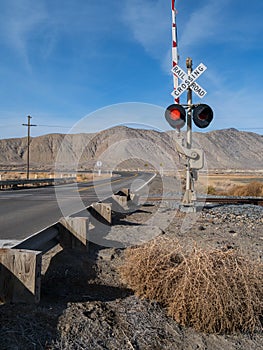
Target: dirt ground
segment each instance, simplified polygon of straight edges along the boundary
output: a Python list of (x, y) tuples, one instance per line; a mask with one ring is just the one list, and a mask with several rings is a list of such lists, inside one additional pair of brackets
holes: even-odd
[[(256, 350), (263, 349), (263, 334), (260, 330), (253, 334), (235, 334), (229, 335), (205, 334), (180, 326), (171, 318), (166, 315), (166, 311), (161, 305), (137, 298), (121, 281), (117, 269), (123, 262), (125, 247), (104, 247), (91, 242), (87, 251), (62, 250), (59, 246), (43, 257), (41, 301), (38, 305), (21, 305), (4, 304), (0, 305), (0, 350), (13, 349), (66, 349), (153, 350), (169, 349), (174, 350)], [(124, 246), (136, 243), (133, 235), (138, 234), (137, 243), (142, 243), (160, 235), (167, 235), (204, 247), (213, 247), (225, 249), (236, 249), (247, 255), (252, 259), (263, 259), (263, 208), (254, 206), (221, 206), (210, 208), (205, 208), (197, 214), (187, 214), (177, 211), (175, 202), (145, 203), (133, 213), (115, 216), (107, 237), (112, 242), (121, 241)], [(159, 195), (161, 191), (160, 178), (156, 178), (152, 183), (149, 190), (151, 195)]]

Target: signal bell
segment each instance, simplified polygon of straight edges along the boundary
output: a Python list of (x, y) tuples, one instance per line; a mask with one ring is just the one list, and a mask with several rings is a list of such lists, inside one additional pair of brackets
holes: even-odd
[(200, 128), (207, 128), (213, 119), (213, 111), (210, 106), (209, 106), (205, 104), (199, 104), (201, 105), (197, 105), (193, 110), (193, 120), (196, 126)]
[(183, 106), (182, 106), (178, 104), (172, 104), (166, 109), (165, 113), (165, 117), (167, 121), (170, 125), (171, 127), (179, 129), (183, 127), (185, 125), (186, 119), (186, 112)]

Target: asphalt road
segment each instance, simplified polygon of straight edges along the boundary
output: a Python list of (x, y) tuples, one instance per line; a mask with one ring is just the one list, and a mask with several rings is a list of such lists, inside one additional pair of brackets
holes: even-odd
[(153, 175), (144, 173), (120, 173), (119, 177), (92, 182), (62, 185), (54, 187), (47, 187), (27, 189), (4, 191), (0, 191), (0, 240), (21, 240), (55, 223), (62, 217), (76, 213), (93, 203), (106, 198), (117, 192), (122, 188), (131, 186), (131, 183), (137, 189), (142, 184), (150, 180)]

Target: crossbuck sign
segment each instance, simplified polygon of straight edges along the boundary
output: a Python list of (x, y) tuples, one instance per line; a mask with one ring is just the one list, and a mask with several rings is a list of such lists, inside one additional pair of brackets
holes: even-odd
[(182, 80), (181, 84), (171, 93), (174, 98), (179, 98), (180, 95), (190, 87), (191, 88), (193, 92), (197, 94), (199, 98), (203, 98), (207, 93), (200, 85), (196, 83), (197, 78), (199, 78), (204, 72), (207, 68), (203, 63), (201, 63), (191, 72), (190, 76), (181, 68), (177, 65), (173, 67), (172, 71), (176, 76)]

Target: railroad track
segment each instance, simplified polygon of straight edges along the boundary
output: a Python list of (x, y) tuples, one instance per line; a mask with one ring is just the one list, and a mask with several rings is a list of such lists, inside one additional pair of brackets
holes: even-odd
[[(201, 197), (197, 198), (197, 202), (206, 203), (230, 204), (249, 204), (263, 206), (263, 197), (236, 197), (230, 196), (232, 197), (226, 197), (210, 196), (208, 197)], [(161, 196), (151, 196), (146, 198), (144, 198), (147, 202), (164, 201), (181, 201), (181, 197)]]
[(209, 197), (207, 198), (198, 198), (197, 201), (200, 202), (212, 203), (225, 204), (250, 204), (263, 206), (263, 198), (261, 197), (231, 197), (219, 198), (213, 197)]

